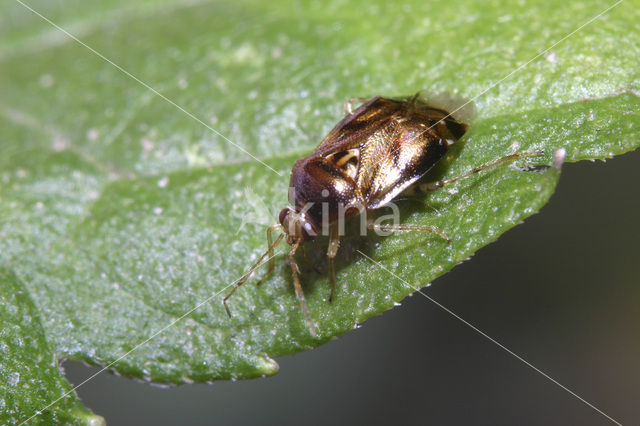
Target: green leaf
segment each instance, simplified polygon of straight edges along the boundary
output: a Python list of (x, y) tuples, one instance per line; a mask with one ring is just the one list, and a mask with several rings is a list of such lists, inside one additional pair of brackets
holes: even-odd
[[(38, 313), (24, 286), (12, 273), (0, 269), (0, 317), (2, 321), (2, 328), (0, 332), (0, 353), (2, 357), (0, 364), (0, 375), (2, 379), (0, 390), (0, 420), (2, 424), (18, 423), (26, 420), (39, 409), (38, 422), (50, 424), (89, 424), (96, 425), (105, 423), (102, 418), (91, 413), (75, 399), (71, 392), (71, 388), (64, 378), (44, 333)], [(49, 407), (45, 406), (46, 401), (56, 402)]]
[[(559, 176), (555, 168), (527, 169), (532, 165), (551, 164), (553, 150), (565, 148), (568, 161), (608, 158), (635, 149), (640, 143), (640, 81), (637, 70), (640, 42), (635, 26), (640, 16), (638, 1), (625, 1), (557, 45), (553, 44), (610, 6), (608, 2), (523, 4), (505, 1), (456, 3), (411, 1), (403, 3), (356, 1), (291, 6), (284, 1), (198, 2), (36, 2), (29, 5), (223, 135), (227, 141), (16, 2), (0, 5), (0, 122), (0, 258), (3, 324), (14, 324), (1, 338), (6, 343), (19, 336), (30, 344), (23, 349), (7, 344), (11, 355), (0, 360), (2, 375), (16, 373), (33, 387), (17, 390), (3, 379), (0, 389), (16, 414), (7, 421), (25, 420), (70, 389), (57, 372), (54, 360), (71, 359), (107, 366), (121, 374), (168, 384), (270, 375), (279, 369), (272, 357), (317, 346), (391, 307), (419, 287), (424, 286), (539, 209), (550, 199)], [(286, 204), (288, 175), (295, 160), (309, 154), (325, 133), (341, 118), (343, 101), (354, 96), (408, 96), (422, 89), (474, 99), (477, 114), (468, 133), (429, 177), (450, 177), (509, 153), (543, 149), (546, 155), (488, 171), (432, 195), (399, 200), (403, 222), (433, 225), (453, 238), (451, 245), (432, 235), (349, 236), (343, 240), (337, 264), (338, 290), (336, 303), (329, 306), (325, 239), (307, 245), (306, 253), (319, 272), (300, 261), (304, 288), (312, 316), (319, 326), (319, 339), (311, 338), (294, 295), (289, 268), (280, 253), (275, 271), (256, 289), (263, 268), (229, 300), (233, 318), (227, 318), (220, 299), (265, 249), (265, 228)], [(82, 423), (96, 420), (70, 396), (41, 414), (40, 418)], [(28, 368), (44, 362), (49, 370)]]

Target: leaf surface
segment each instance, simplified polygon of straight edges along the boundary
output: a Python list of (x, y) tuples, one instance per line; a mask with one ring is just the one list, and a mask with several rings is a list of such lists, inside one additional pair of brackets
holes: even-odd
[[(7, 343), (11, 355), (0, 360), (0, 370), (33, 386), (17, 391), (7, 378), (0, 386), (6, 406), (19, 407), (23, 420), (68, 390), (53, 360), (71, 359), (109, 366), (121, 374), (165, 384), (271, 375), (279, 369), (272, 357), (315, 347), (390, 308), (537, 211), (550, 199), (560, 174), (553, 168), (529, 168), (551, 164), (554, 150), (566, 148), (567, 161), (610, 158), (638, 147), (640, 130), (638, 2), (626, 1), (555, 46), (559, 41), (612, 4), (605, 2), (461, 2), (454, 7), (444, 2), (335, 2), (291, 6), (286, 2), (109, 2), (32, 2), (28, 4), (177, 105), (179, 109), (17, 3), (3, 3), (0, 50), (0, 260), (4, 343), (20, 338), (29, 343), (23, 350)], [(434, 225), (454, 239), (451, 245), (432, 235), (349, 236), (343, 240), (337, 264), (338, 290), (336, 303), (329, 306), (325, 239), (309, 245), (306, 252), (318, 273), (301, 261), (306, 298), (321, 336), (311, 338), (293, 292), (289, 268), (280, 253), (275, 271), (256, 289), (254, 277), (229, 300), (234, 317), (228, 320), (220, 299), (265, 249), (264, 229), (286, 204), (288, 176), (294, 161), (310, 152), (342, 115), (342, 103), (353, 96), (406, 96), (423, 89), (473, 99), (477, 113), (468, 132), (429, 178), (451, 177), (505, 154), (540, 149), (546, 154), (481, 174), (432, 195), (399, 200), (402, 222)], [(72, 398), (65, 398), (40, 416), (79, 423), (97, 421)]]

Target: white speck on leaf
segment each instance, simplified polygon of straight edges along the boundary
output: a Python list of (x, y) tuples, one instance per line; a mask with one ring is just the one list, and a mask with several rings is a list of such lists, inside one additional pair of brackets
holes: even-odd
[(71, 142), (67, 139), (62, 137), (56, 136), (58, 137), (55, 137), (52, 143), (52, 150), (55, 152), (60, 152), (70, 148), (71, 144)]
[(98, 130), (94, 128), (91, 128), (87, 131), (86, 136), (88, 140), (94, 141), (98, 139), (99, 135), (99, 134)]
[(13, 387), (17, 385), (19, 383), (20, 379), (20, 374), (19, 372), (15, 372), (8, 376), (8, 384)]
[(169, 178), (165, 176), (159, 180), (158, 179), (157, 186), (161, 188), (165, 188), (168, 186), (169, 182)]
[(146, 138), (142, 138), (140, 142), (142, 147), (145, 151), (151, 151), (154, 147), (154, 142), (149, 139)]

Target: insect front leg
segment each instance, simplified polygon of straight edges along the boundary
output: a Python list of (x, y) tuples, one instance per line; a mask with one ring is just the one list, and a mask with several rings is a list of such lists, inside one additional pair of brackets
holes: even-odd
[[(271, 261), (273, 256), (272, 255), (273, 251), (277, 245), (281, 242), (285, 234), (281, 234), (271, 245), (271, 235), (268, 231), (268, 237), (269, 245), (267, 250), (260, 258), (235, 284), (232, 290), (227, 294), (223, 300), (223, 304), (227, 313), (230, 318), (231, 314), (227, 303), (228, 299), (232, 296), (239, 287), (245, 283), (258, 266), (263, 262), (266, 257), (270, 256), (269, 262)], [(275, 229), (276, 225), (274, 225), (268, 229)]]
[(485, 170), (495, 167), (501, 164), (515, 161), (526, 157), (535, 156), (543, 154), (543, 151), (539, 150), (537, 151), (533, 151), (521, 153), (517, 153), (505, 156), (489, 162), (449, 179), (426, 183), (418, 185), (416, 189), (420, 192), (426, 193), (435, 191), (444, 187), (465, 179)]
[(331, 291), (329, 301), (332, 305), (335, 295), (336, 289), (336, 282), (334, 264), (334, 258), (336, 257), (339, 247), (340, 242), (340, 238), (337, 225), (332, 225), (330, 229), (330, 238), (327, 251), (327, 255), (329, 268), (329, 276), (331, 287)]
[(312, 262), (307, 255), (304, 244), (302, 245), (300, 249), (302, 250), (302, 253), (308, 268), (312, 269), (317, 273), (321, 273), (321, 272)]
[(275, 267), (275, 260), (273, 255), (272, 257), (273, 250), (275, 246), (274, 245), (272, 239), (272, 233), (277, 231), (282, 233), (283, 227), (279, 224), (272, 224), (267, 230), (267, 241), (268, 245), (267, 256), (269, 256), (268, 263), (268, 270), (266, 275), (255, 284), (259, 286), (262, 282), (264, 278), (272, 273)]
[(294, 283), (295, 293), (304, 314), (308, 326), (311, 334), (313, 337), (317, 337), (315, 326), (312, 320), (306, 304), (306, 299), (305, 299), (303, 291), (299, 278), (297, 265), (295, 261), (295, 254), (300, 244), (300, 241), (296, 241), (291, 247), (289, 254), (289, 259), (292, 270), (292, 272)]

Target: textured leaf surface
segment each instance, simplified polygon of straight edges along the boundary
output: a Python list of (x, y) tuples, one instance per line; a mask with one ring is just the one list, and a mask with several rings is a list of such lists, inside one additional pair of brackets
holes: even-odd
[(0, 364), (0, 375), (2, 382), (0, 389), (0, 419), (3, 424), (17, 423), (25, 420), (25, 407), (35, 407), (44, 408), (44, 401), (60, 400), (49, 410), (44, 410), (39, 417), (39, 422), (51, 424), (92, 424), (97, 425), (103, 423), (103, 419), (91, 413), (71, 395), (67, 395), (71, 387), (58, 369), (57, 362), (45, 336), (37, 310), (24, 287), (10, 272), (0, 271), (1, 284), (0, 289), (0, 318), (2, 318), (2, 328), (0, 332), (0, 353), (2, 357)]
[[(349, 97), (374, 95), (401, 96), (425, 89), (432, 93), (449, 92), (470, 99), (602, 11), (612, 3), (512, 2), (406, 2), (402, 4), (336, 1), (291, 7), (287, 2), (63, 2), (34, 1), (28, 4), (232, 140), (231, 144), (17, 4), (7, 1), (1, 6), (0, 79), (0, 260), (4, 327), (16, 312), (27, 312), (29, 318), (10, 330), (29, 340), (52, 372), (43, 378), (25, 366), (35, 364), (34, 350), (11, 350), (11, 357), (0, 360), (0, 369), (8, 374), (23, 364), (22, 379), (44, 385), (23, 398), (3, 380), (4, 400), (21, 406), (23, 415), (32, 415), (67, 388), (51, 360), (68, 358), (106, 365), (125, 375), (166, 383), (254, 377), (278, 371), (272, 357), (313, 347), (392, 307), (413, 291), (365, 256), (369, 256), (417, 288), (427, 284), (542, 207), (553, 193), (559, 174), (553, 169), (522, 170), (511, 165), (471, 178), (443, 192), (400, 201), (403, 222), (434, 225), (453, 238), (451, 245), (431, 236), (347, 237), (337, 265), (339, 286), (336, 304), (329, 306), (324, 241), (309, 245), (307, 253), (320, 272), (303, 267), (303, 280), (311, 314), (318, 323), (320, 338), (311, 339), (295, 299), (288, 267), (279, 256), (275, 272), (257, 290), (250, 281), (230, 301), (234, 317), (229, 321), (220, 302), (229, 287), (264, 250), (264, 227), (286, 203), (288, 174), (295, 160), (309, 153), (341, 116), (342, 104)], [(568, 161), (605, 158), (632, 150), (640, 143), (640, 81), (637, 70), (640, 39), (635, 27), (640, 15), (638, 3), (627, 0), (475, 100), (477, 114), (468, 133), (431, 177), (453, 176), (482, 163), (516, 151), (543, 149), (546, 156), (517, 163), (519, 167), (550, 164), (553, 150), (565, 147)], [(66, 399), (44, 415), (83, 422), (89, 419), (75, 401)], [(281, 174), (276, 174), (233, 144), (243, 148)]]

